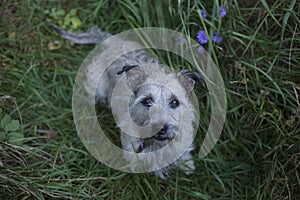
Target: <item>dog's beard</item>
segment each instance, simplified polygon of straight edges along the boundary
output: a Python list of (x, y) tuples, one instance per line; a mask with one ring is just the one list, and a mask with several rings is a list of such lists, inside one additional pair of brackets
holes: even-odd
[(166, 145), (170, 143), (175, 137), (178, 133), (176, 132), (172, 132), (162, 135), (158, 133), (149, 138), (140, 139), (142, 140), (142, 144), (139, 145), (135, 152), (138, 153), (140, 153), (144, 152), (147, 148), (147, 152), (155, 151), (159, 149), (164, 147)]

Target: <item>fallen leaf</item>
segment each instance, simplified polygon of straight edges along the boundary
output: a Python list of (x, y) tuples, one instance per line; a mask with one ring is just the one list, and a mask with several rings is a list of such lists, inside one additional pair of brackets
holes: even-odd
[(9, 38), (11, 39), (15, 39), (16, 37), (16, 32), (13, 32), (9, 34)]
[(55, 50), (61, 48), (61, 44), (60, 41), (55, 41), (53, 42), (49, 42), (48, 45), (47, 44), (49, 50), (52, 51), (50, 50)]

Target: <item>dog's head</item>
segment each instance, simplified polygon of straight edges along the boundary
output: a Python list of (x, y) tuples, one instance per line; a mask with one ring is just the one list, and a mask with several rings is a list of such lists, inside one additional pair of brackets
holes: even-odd
[[(129, 86), (133, 92), (129, 105), (129, 110), (131, 117), (136, 124), (140, 126), (144, 126), (149, 125), (152, 137), (150, 139), (155, 140), (155, 142), (161, 142), (165, 143), (173, 139), (178, 132), (180, 127), (180, 123), (186, 118), (190, 121), (189, 116), (183, 116), (183, 109), (188, 109), (192, 106), (189, 100), (188, 95), (194, 87), (196, 81), (203, 83), (202, 77), (197, 73), (186, 70), (182, 70), (177, 74), (167, 71), (161, 67), (156, 71), (154, 71), (148, 66), (139, 67), (141, 66), (125, 66), (118, 74), (126, 72), (127, 80)], [(186, 123), (193, 123), (189, 121)]]

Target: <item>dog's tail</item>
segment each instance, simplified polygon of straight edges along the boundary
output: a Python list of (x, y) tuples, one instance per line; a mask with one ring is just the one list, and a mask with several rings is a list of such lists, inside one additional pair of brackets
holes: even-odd
[(104, 40), (111, 36), (111, 34), (102, 31), (98, 28), (93, 28), (84, 33), (70, 33), (64, 30), (57, 26), (52, 24), (52, 27), (61, 37), (71, 41), (75, 43), (82, 44), (98, 44), (102, 42)]

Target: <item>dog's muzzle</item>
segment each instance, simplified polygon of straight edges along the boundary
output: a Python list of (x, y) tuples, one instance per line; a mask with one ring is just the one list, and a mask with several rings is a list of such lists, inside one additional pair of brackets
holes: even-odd
[[(164, 125), (162, 129), (156, 134), (153, 136), (151, 137), (154, 139), (158, 141), (172, 140), (175, 136), (176, 135), (174, 131), (174, 128), (169, 128), (173, 126)], [(143, 152), (147, 145), (147, 143), (143, 142), (135, 151), (136, 153), (140, 153)]]
[(170, 132), (169, 129), (170, 129), (168, 125), (164, 125), (164, 126), (157, 134), (153, 136), (153, 138), (160, 141), (169, 140), (173, 139), (175, 135), (176, 134), (168, 133)]

